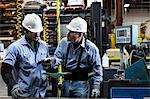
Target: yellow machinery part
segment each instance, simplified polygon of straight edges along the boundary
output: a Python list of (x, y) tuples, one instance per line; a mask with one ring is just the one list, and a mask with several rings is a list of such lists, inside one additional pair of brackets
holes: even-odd
[(48, 39), (47, 28), (47, 17), (44, 12), (44, 29), (43, 34), (44, 40), (47, 44), (48, 43)]
[[(59, 44), (60, 40), (60, 0), (57, 0), (56, 3), (56, 14), (57, 20), (56, 18), (57, 22), (57, 44)], [(58, 86), (61, 86), (59, 87), (58, 88), (58, 97), (62, 96), (61, 95), (61, 88), (59, 88), (62, 86), (62, 75), (61, 77), (60, 75), (59, 80)], [(62, 67), (60, 64), (58, 67), (58, 72), (62, 73), (60, 72), (62, 72)]]
[(115, 48), (115, 35), (116, 34), (112, 33), (110, 35), (111, 44), (111, 48)]

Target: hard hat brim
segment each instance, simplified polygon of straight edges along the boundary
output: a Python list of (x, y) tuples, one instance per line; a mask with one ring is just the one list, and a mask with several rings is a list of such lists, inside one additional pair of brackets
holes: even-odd
[(86, 33), (88, 31), (85, 31), (77, 30), (73, 28), (69, 25), (67, 25), (66, 28), (71, 31), (82, 33)]
[(37, 28), (31, 29), (26, 26), (23, 24), (22, 24), (24, 28), (25, 28), (30, 31), (34, 33), (41, 32), (43, 31), (43, 27), (41, 26)]

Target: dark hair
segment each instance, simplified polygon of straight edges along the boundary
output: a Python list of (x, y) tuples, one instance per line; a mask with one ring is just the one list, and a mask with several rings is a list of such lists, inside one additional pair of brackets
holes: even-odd
[(24, 32), (25, 34), (31, 31), (29, 31), (29, 30), (23, 27)]

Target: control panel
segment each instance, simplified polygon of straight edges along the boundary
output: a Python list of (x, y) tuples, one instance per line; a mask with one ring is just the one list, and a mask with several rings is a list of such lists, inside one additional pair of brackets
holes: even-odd
[(131, 30), (131, 26), (125, 26), (121, 27), (116, 27), (115, 30), (116, 40), (116, 44), (128, 44), (132, 43), (132, 37)]
[(115, 28), (115, 32), (116, 44), (123, 45), (127, 44), (136, 45), (138, 44), (138, 40), (139, 26), (135, 24), (134, 25), (124, 26), (116, 26)]

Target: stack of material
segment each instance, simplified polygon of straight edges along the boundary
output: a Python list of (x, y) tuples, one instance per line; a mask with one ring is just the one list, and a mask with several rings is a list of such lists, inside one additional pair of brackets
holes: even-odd
[[(121, 53), (120, 55), (120, 49), (116, 49), (118, 48), (114, 49), (107, 49), (106, 51), (106, 55), (107, 53), (108, 57), (120, 57)], [(125, 48), (124, 50), (124, 56), (127, 60), (129, 58), (129, 54)]]
[(15, 36), (16, 30), (15, 23), (16, 25), (16, 1), (12, 0), (11, 1), (7, 0), (3, 0), (1, 1), (0, 2), (0, 10), (1, 8), (0, 13), (0, 40), (13, 40)]
[(140, 27), (141, 31), (141, 36), (146, 40), (150, 40), (150, 31), (149, 33), (150, 29), (150, 20), (147, 20), (143, 22), (143, 24), (142, 22)]
[(120, 49), (107, 49), (106, 52), (109, 57), (120, 57)]
[(23, 4), (22, 5), (23, 9), (49, 9), (49, 5), (47, 4), (48, 3), (43, 0), (23, 0)]

